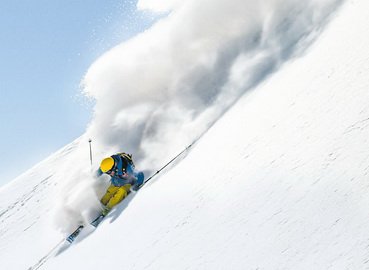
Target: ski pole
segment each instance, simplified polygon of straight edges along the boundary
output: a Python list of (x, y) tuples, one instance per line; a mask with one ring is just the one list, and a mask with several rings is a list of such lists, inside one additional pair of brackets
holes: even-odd
[(90, 157), (91, 167), (92, 165), (92, 146), (91, 145), (92, 139), (89, 139), (89, 143), (90, 153)]
[(189, 149), (197, 140), (196, 140), (189, 145), (183, 150), (178, 154), (162, 167), (158, 170), (152, 175), (147, 179), (145, 180), (141, 186), (141, 187), (148, 182), (154, 177), (158, 174), (169, 165), (181, 155)]

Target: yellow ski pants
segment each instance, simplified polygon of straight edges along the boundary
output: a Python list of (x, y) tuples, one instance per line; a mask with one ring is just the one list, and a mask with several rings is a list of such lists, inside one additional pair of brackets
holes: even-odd
[(119, 204), (127, 195), (129, 192), (131, 185), (129, 184), (119, 187), (117, 187), (113, 185), (110, 185), (107, 190), (105, 194), (101, 199), (101, 203), (107, 207), (108, 209), (112, 209), (115, 205)]

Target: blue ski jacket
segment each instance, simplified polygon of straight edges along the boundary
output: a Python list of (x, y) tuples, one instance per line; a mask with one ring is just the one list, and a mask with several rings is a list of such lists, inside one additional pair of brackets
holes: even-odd
[[(121, 156), (117, 154), (118, 155), (114, 155), (110, 156), (114, 159), (115, 163), (115, 174), (114, 176), (110, 176), (111, 178), (110, 180), (112, 185), (119, 187), (121, 186), (128, 185), (126, 184), (134, 185), (137, 180), (137, 175), (138, 177), (139, 173), (135, 171), (135, 169), (134, 164), (129, 163), (125, 160)], [(97, 172), (97, 176), (101, 176), (103, 173), (100, 168), (99, 168)]]

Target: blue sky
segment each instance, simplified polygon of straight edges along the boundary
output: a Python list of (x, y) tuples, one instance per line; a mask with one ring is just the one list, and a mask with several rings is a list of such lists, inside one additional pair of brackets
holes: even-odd
[(92, 105), (79, 94), (79, 83), (90, 65), (104, 52), (153, 24), (153, 18), (147, 14), (135, 12), (136, 1), (98, 0), (58, 1), (47, 0), (27, 1), (13, 0), (0, 2), (0, 158), (0, 186), (17, 176), (54, 152), (83, 134), (92, 115)]

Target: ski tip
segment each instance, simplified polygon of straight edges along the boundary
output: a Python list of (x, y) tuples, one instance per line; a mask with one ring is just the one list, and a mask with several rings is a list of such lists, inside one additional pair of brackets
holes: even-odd
[(71, 244), (71, 243), (75, 240), (68, 237), (66, 240), (67, 242)]
[(79, 234), (84, 227), (84, 225), (79, 225), (79, 227), (70, 235), (65, 239), (67, 242), (72, 243)]

